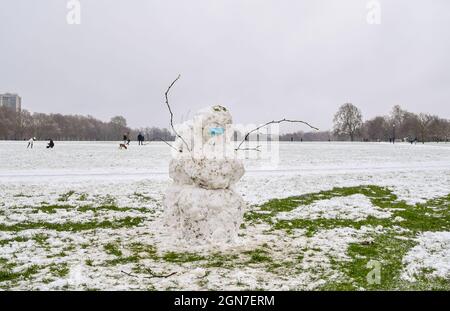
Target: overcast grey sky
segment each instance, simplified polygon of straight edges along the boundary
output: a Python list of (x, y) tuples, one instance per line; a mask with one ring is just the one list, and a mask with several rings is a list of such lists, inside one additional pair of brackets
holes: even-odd
[(67, 0), (0, 0), (0, 92), (15, 92), (21, 94), (23, 107), (31, 111), (88, 114), (106, 120), (115, 115), (124, 115), (132, 127), (151, 125), (167, 126), (168, 115), (162, 98), (168, 84), (180, 73), (182, 77), (173, 90), (171, 100), (177, 121), (205, 106), (219, 104), (229, 107), (237, 123), (257, 123), (284, 117), (307, 120), (323, 129), (330, 129), (333, 115), (340, 104), (351, 102), (361, 108), (365, 119), (388, 112), (395, 103), (414, 112), (426, 111), (450, 118), (450, 0), (381, 0), (381, 25), (367, 24), (367, 0), (201, 0), (81, 0), (81, 25), (69, 25), (66, 20)]

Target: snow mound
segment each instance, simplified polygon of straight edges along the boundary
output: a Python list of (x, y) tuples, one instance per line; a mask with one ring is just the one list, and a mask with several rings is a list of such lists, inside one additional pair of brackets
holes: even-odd
[(416, 277), (428, 270), (432, 270), (432, 272), (427, 275), (434, 277), (450, 278), (450, 232), (423, 232), (418, 238), (419, 244), (412, 248), (403, 259), (403, 263), (405, 267), (401, 277), (405, 280), (412, 282), (416, 281)]

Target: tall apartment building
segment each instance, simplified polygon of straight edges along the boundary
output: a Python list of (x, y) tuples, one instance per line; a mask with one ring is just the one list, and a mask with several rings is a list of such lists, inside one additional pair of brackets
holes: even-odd
[(0, 94), (0, 106), (3, 106), (11, 108), (16, 110), (17, 111), (21, 111), (21, 97), (16, 94), (4, 93), (6, 94)]

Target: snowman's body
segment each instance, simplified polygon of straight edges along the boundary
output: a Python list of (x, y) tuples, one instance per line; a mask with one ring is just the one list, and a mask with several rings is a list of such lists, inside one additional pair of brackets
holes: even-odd
[(242, 162), (234, 156), (234, 149), (231, 139), (233, 132), (230, 127), (232, 123), (231, 114), (223, 106), (213, 106), (202, 110), (192, 119), (178, 126), (177, 131), (183, 139), (176, 138), (175, 147), (181, 152), (175, 153), (170, 163), (169, 174), (173, 181), (167, 192), (165, 200), (166, 214), (166, 222), (177, 236), (187, 242), (200, 243), (206, 243), (229, 242), (235, 239), (242, 221), (245, 204), (241, 196), (233, 190), (233, 186), (243, 175), (245, 171)]

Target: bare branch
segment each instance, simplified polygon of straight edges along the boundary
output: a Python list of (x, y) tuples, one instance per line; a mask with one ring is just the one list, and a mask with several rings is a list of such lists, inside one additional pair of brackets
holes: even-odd
[(121, 272), (127, 275), (132, 277), (136, 277), (137, 279), (138, 276), (132, 274), (125, 271), (121, 270)]
[(173, 85), (180, 79), (181, 75), (178, 75), (178, 76), (169, 86), (165, 93), (165, 102), (169, 111), (170, 115), (170, 124), (172, 129), (176, 136), (176, 137), (180, 138), (186, 147), (188, 151), (191, 151), (187, 143), (181, 135), (179, 135), (175, 128), (173, 124), (173, 113), (169, 103), (168, 95)]
[(240, 150), (241, 151), (247, 151), (247, 150), (260, 152), (262, 151), (258, 148), (262, 147), (259, 145), (257, 147), (253, 148), (241, 148), (235, 149), (236, 151)]
[(181, 150), (179, 150), (173, 146), (173, 145), (169, 143), (165, 140), (159, 137), (157, 139), (161, 140), (162, 141), (168, 145), (173, 149), (179, 152), (181, 152)]
[(156, 274), (149, 268), (145, 270), (153, 277), (160, 278), (167, 278), (171, 276), (176, 274), (178, 272), (172, 272), (168, 274)]
[(250, 134), (262, 128), (271, 124), (279, 124), (283, 122), (296, 123), (301, 123), (306, 125), (313, 129), (318, 130), (320, 130), (319, 129), (315, 127), (304, 121), (298, 120), (292, 120), (284, 118), (280, 120), (274, 120), (266, 123), (252, 130), (245, 135), (244, 139), (243, 139), (235, 150), (235, 151), (242, 150), (246, 150), (240, 148), (242, 144), (246, 141)]
[[(171, 276), (176, 274), (178, 272), (173, 272), (165, 275), (161, 274), (155, 274), (151, 269), (147, 269), (151, 276), (142, 276), (145, 278), (167, 278)], [(121, 272), (129, 276), (137, 278), (140, 276), (135, 275), (125, 271), (121, 270)]]

